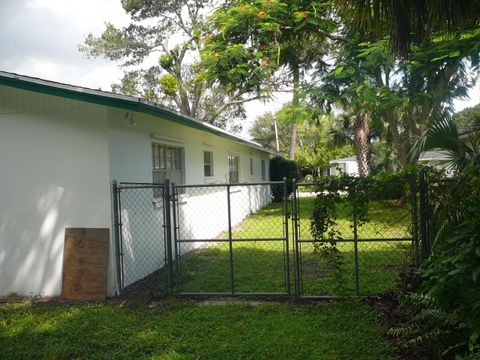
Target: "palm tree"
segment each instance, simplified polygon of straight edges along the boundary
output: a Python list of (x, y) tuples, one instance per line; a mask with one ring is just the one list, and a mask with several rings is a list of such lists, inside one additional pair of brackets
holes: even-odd
[(403, 57), (407, 57), (410, 43), (421, 42), (432, 33), (437, 32), (458, 30), (472, 27), (480, 18), (480, 2), (476, 0), (337, 0), (337, 5), (341, 14), (357, 26), (359, 30), (381, 36), (389, 35), (391, 39), (390, 43), (392, 52)]
[(423, 136), (418, 138), (409, 156), (418, 157), (421, 152), (431, 150), (443, 150), (450, 158), (446, 161), (448, 166), (456, 172), (460, 172), (471, 166), (480, 166), (480, 134), (478, 130), (462, 134), (458, 131), (456, 124), (448, 117), (444, 117), (432, 125)]

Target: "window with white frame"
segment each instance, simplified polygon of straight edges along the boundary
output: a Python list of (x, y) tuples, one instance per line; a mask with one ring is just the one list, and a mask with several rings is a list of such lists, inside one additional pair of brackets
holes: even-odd
[(204, 151), (204, 176), (206, 177), (210, 177), (214, 176), (213, 159), (213, 152), (209, 151)]
[(253, 158), (248, 159), (251, 161), (249, 162), (250, 168), (250, 174), (251, 176), (254, 175), (254, 162)]
[(239, 157), (235, 155), (230, 155), (228, 156), (229, 170), (229, 182), (232, 183), (238, 183), (239, 181)]
[(265, 159), (262, 158), (261, 161), (261, 177), (262, 181), (265, 181), (266, 179), (266, 163)]
[(152, 143), (153, 181), (153, 183), (164, 183), (167, 178), (173, 183), (178, 184), (184, 184), (184, 170), (183, 148), (157, 143)]

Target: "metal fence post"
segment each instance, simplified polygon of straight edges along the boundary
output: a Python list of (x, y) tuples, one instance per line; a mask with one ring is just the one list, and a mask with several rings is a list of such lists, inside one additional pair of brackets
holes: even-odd
[(121, 239), (121, 227), (122, 225), (120, 220), (119, 211), (120, 207), (119, 204), (120, 190), (117, 181), (113, 179), (112, 186), (113, 205), (114, 229), (114, 244), (115, 254), (116, 276), (116, 283), (117, 295), (120, 295), (123, 288), (122, 283), (122, 262)]
[(417, 205), (418, 207), (417, 200), (417, 182), (414, 178), (411, 182), (412, 186), (411, 190), (412, 212), (412, 224), (413, 228), (412, 229), (414, 241), (414, 258), (416, 266), (420, 265), (419, 264), (419, 251), (418, 228), (418, 216)]
[(422, 168), (419, 172), (419, 187), (420, 205), (421, 237), (421, 243), (422, 253), (421, 260), (425, 259), (428, 255), (427, 224), (428, 219), (427, 218), (427, 203), (426, 199), (427, 195), (427, 177), (426, 170)]
[(355, 292), (356, 296), (358, 296), (360, 292), (359, 278), (359, 274), (358, 243), (358, 232), (357, 215), (357, 211), (355, 199), (354, 198), (352, 206), (353, 214), (353, 232), (354, 238), (354, 262), (355, 284)]
[(175, 263), (174, 274), (173, 279), (174, 277), (174, 287), (178, 286), (179, 265), (180, 259), (178, 245), (179, 233), (180, 225), (179, 227), (178, 206), (178, 193), (175, 187), (175, 183), (171, 183), (172, 192), (171, 196), (172, 202), (173, 224), (173, 232), (174, 254), (173, 258)]
[(290, 272), (289, 239), (289, 233), (288, 220), (289, 216), (288, 209), (288, 186), (287, 179), (285, 176), (283, 179), (284, 205), (284, 221), (285, 243), (285, 254), (286, 270), (285, 268), (286, 274), (286, 288), (289, 299), (291, 296)]
[(294, 273), (295, 293), (295, 297), (298, 301), (301, 295), (301, 291), (300, 282), (301, 281), (300, 274), (300, 259), (299, 240), (298, 223), (299, 219), (298, 215), (298, 211), (297, 184), (296, 179), (292, 179), (293, 187), (292, 212), (292, 220), (294, 248), (294, 255), (295, 269)]
[(234, 273), (234, 268), (233, 249), (232, 234), (231, 211), (231, 198), (230, 189), (231, 185), (227, 183), (227, 204), (228, 226), (229, 248), (230, 275), (231, 292), (231, 296), (235, 294)]
[(173, 286), (173, 270), (172, 247), (172, 232), (171, 211), (171, 207), (170, 200), (171, 202), (170, 189), (170, 180), (166, 178), (164, 185), (164, 203), (166, 234), (166, 238), (167, 260), (167, 271), (168, 293), (172, 294), (174, 289)]

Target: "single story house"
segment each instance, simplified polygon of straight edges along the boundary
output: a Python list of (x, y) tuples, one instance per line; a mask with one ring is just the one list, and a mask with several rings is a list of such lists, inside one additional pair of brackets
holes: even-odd
[(431, 151), (425, 151), (421, 153), (419, 158), (418, 163), (427, 165), (435, 169), (440, 170), (444, 170), (448, 176), (453, 175), (453, 170), (447, 162), (450, 160), (450, 156), (446, 151), (436, 150)]
[[(351, 156), (345, 158), (335, 159), (330, 161), (330, 167), (322, 169), (321, 176), (334, 176), (342, 174), (346, 174), (350, 176), (358, 176), (358, 164), (355, 156)], [(439, 170), (445, 170), (447, 174), (451, 174), (451, 170), (445, 162), (450, 159), (448, 155), (445, 151), (440, 151), (426, 151), (422, 152), (419, 158), (418, 162), (432, 167)]]
[(216, 127), (139, 98), (59, 83), (0, 71), (0, 296), (12, 294), (53, 296), (61, 294), (65, 228), (105, 228), (110, 230), (107, 293), (113, 296), (118, 290), (113, 239), (112, 181), (145, 183), (160, 182), (167, 177), (179, 184), (200, 184), (234, 182), (263, 182), (269, 180), (269, 158), (274, 152), (265, 149), (258, 144)]
[(334, 176), (342, 174), (346, 174), (350, 176), (358, 176), (358, 166), (357, 161), (355, 156), (345, 157), (346, 158), (335, 159), (330, 161), (330, 167), (322, 169), (321, 176)]

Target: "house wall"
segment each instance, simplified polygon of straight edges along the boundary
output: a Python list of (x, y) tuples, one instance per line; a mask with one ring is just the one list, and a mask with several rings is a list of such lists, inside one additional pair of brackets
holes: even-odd
[(1, 86), (0, 88), (0, 295), (8, 295), (12, 293), (53, 296), (61, 293), (64, 228), (69, 227), (111, 227), (107, 122), (106, 108), (82, 102)]
[[(64, 232), (67, 227), (91, 227), (109, 228), (111, 236), (107, 294), (115, 294), (115, 260), (113, 236), (113, 217), (111, 195), (111, 180), (152, 183), (152, 164), (151, 143), (156, 142), (183, 147), (185, 155), (185, 179), (187, 184), (224, 183), (228, 177), (228, 153), (240, 156), (240, 182), (261, 181), (261, 158), (265, 159), (267, 180), (269, 164), (266, 153), (208, 133), (139, 113), (133, 113), (134, 126), (129, 125), (129, 116), (123, 110), (8, 87), (0, 85), (0, 296), (10, 294), (55, 296), (61, 293)], [(140, 262), (148, 264), (141, 273), (125, 280), (128, 284), (163, 266), (164, 250), (161, 231), (142, 237), (137, 236), (143, 221), (157, 223), (160, 230), (163, 217), (162, 208), (152, 205), (153, 195), (148, 193), (141, 204), (142, 208), (132, 212), (133, 204), (123, 203), (127, 245), (124, 249), (126, 265)], [(215, 207), (214, 196), (184, 193), (180, 213), (188, 227), (196, 229), (193, 236), (201, 238), (214, 236), (225, 229), (225, 209), (224, 202)], [(242, 188), (232, 196), (232, 202), (239, 205), (232, 215), (234, 224), (270, 201), (269, 191)], [(212, 151), (214, 155), (214, 176), (205, 178), (203, 174), (203, 151)], [(141, 247), (152, 240), (157, 248), (147, 254), (140, 252)], [(250, 158), (254, 158), (254, 174), (250, 175)], [(211, 204), (211, 213), (205, 212), (205, 204)]]
[[(356, 161), (342, 161), (340, 162), (331, 162), (330, 167), (330, 175), (333, 176), (337, 176), (343, 173), (344, 173), (350, 176), (354, 176), (358, 175), (358, 165)], [(323, 169), (325, 170), (322, 173), (323, 177), (324, 176), (328, 175), (327, 169)], [(338, 170), (340, 167), (341, 171)]]
[[(183, 148), (185, 165), (185, 184), (220, 184), (228, 181), (228, 154), (239, 155), (239, 182), (261, 182), (261, 159), (265, 159), (266, 179), (269, 179), (269, 161), (266, 153), (208, 133), (139, 113), (127, 113), (118, 109), (110, 108), (108, 113), (109, 131), (110, 177), (112, 181), (148, 183), (152, 183), (152, 143), (159, 143)], [(145, 190), (126, 190), (122, 196), (122, 218), (124, 277), (124, 285), (127, 286), (164, 265), (164, 240), (162, 231), (144, 231), (156, 224), (163, 224), (163, 208), (160, 202), (153, 201), (153, 191), (146, 195)], [(184, 238), (203, 239), (214, 238), (227, 228), (226, 188), (188, 188), (179, 197), (180, 236)], [(266, 205), (271, 199), (269, 187), (265, 186), (232, 187), (232, 225), (236, 224), (249, 214)], [(213, 152), (213, 160), (214, 176), (204, 177), (204, 150)], [(200, 241), (189, 246), (189, 250), (203, 245)], [(250, 158), (253, 158), (253, 175), (250, 174)], [(145, 264), (140, 269), (138, 264)]]

